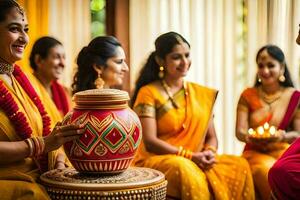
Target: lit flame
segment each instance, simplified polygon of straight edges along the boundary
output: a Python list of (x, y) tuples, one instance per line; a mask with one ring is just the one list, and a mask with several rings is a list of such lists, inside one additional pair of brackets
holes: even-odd
[(253, 135), (254, 135), (255, 131), (251, 128), (248, 130), (248, 134)]
[(263, 126), (265, 130), (269, 129), (270, 126), (269, 125), (267, 121), (266, 124), (265, 122)]
[(267, 122), (265, 123), (261, 126), (259, 126), (255, 129), (251, 128), (248, 129), (248, 132), (249, 136), (256, 138), (263, 138), (276, 137), (277, 135), (277, 130), (275, 126), (269, 126), (271, 125)]
[(261, 126), (260, 125), (257, 129), (257, 132), (261, 135), (265, 134), (264, 133), (264, 128)]
[(275, 135), (276, 129), (274, 126), (271, 126), (269, 130), (269, 132), (271, 135)]

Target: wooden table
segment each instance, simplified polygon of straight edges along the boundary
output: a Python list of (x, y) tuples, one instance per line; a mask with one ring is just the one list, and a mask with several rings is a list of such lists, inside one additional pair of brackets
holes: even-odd
[(113, 175), (86, 174), (79, 173), (79, 172), (72, 168), (68, 168), (63, 170), (54, 170), (46, 172), (40, 177), (42, 185), (44, 185), (51, 199), (56, 200), (64, 200), (68, 199), (75, 200), (125, 200), (133, 199), (136, 200), (164, 200), (166, 197), (167, 182), (163, 173), (153, 169), (136, 167), (132, 167), (127, 169), (124, 173)]

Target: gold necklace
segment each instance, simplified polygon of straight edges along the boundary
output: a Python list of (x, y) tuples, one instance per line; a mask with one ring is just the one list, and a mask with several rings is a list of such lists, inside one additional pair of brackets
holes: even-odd
[[(167, 94), (168, 96), (168, 100), (169, 98), (172, 104), (175, 109), (178, 109), (179, 107), (178, 103), (174, 100), (173, 96), (170, 90), (170, 88), (164, 79), (161, 80), (162, 87), (163, 85), (164, 90)], [(183, 86), (186, 103), (185, 108), (185, 115), (184, 120), (182, 125), (182, 129), (185, 129), (186, 125), (185, 126), (185, 122), (187, 118), (187, 108), (188, 100), (187, 98), (188, 94), (187, 89), (186, 82), (183, 82)]]
[(0, 63), (0, 74), (6, 74), (11, 75), (13, 73), (14, 69), (14, 65), (10, 64), (4, 60), (4, 59), (0, 57), (0, 58), (2, 61)]
[(171, 93), (170, 88), (167, 84), (165, 80), (162, 80), (161, 82), (164, 89), (168, 96), (168, 97), (170, 100), (174, 108), (178, 109), (179, 107), (179, 106), (175, 101), (172, 94)]
[(281, 98), (283, 92), (283, 88), (280, 88), (279, 91), (274, 94), (270, 95), (266, 94), (261, 87), (260, 89), (259, 87), (259, 95), (263, 101), (264, 102), (268, 105), (270, 111), (272, 107), (273, 102), (274, 103)]

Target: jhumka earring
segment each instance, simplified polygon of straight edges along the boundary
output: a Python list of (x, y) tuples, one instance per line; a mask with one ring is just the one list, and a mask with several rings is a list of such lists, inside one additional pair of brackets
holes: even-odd
[(98, 89), (102, 89), (104, 86), (105, 82), (101, 77), (101, 72), (98, 73), (98, 78), (94, 81), (95, 87)]
[(164, 76), (164, 67), (162, 66), (161, 67), (160, 65), (159, 70), (158, 76), (161, 80)]
[(279, 76), (279, 80), (280, 82), (284, 82), (286, 79), (284, 75), (283, 74)]

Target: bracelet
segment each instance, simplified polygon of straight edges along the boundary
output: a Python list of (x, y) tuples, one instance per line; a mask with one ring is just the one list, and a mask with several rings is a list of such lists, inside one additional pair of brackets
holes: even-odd
[(40, 154), (44, 154), (45, 152), (44, 153), (45, 147), (45, 142), (43, 137), (37, 137), (38, 140), (40, 145)]
[(31, 139), (29, 138), (28, 137), (25, 141), (27, 144), (29, 148), (29, 153), (28, 157), (32, 157), (34, 154), (35, 149), (33, 148), (35, 147)]
[(34, 155), (37, 156), (41, 154), (40, 151), (41, 151), (41, 147), (39, 142), (37, 138), (38, 137), (34, 137), (30, 138), (32, 139), (35, 146), (35, 150), (36, 150)]
[(182, 145), (181, 147), (180, 145), (177, 153), (176, 155), (178, 156), (181, 156), (183, 149)]
[(193, 152), (191, 150), (185, 149), (181, 146), (179, 146), (178, 151), (176, 155), (179, 156), (180, 156), (184, 157), (188, 159), (192, 159), (192, 154)]
[(189, 150), (188, 149), (185, 156), (186, 158), (191, 160), (192, 158), (192, 156), (193, 152)]
[(59, 163), (63, 163), (61, 164), (65, 165), (65, 162), (60, 160), (59, 160), (57, 161), (56, 161), (55, 165), (56, 167)]
[(44, 138), (42, 137), (31, 137), (33, 138), (28, 138), (24, 141), (28, 144), (29, 148), (29, 157), (35, 157), (39, 156), (43, 154), (45, 149), (45, 145)]
[(214, 153), (218, 152), (217, 151), (216, 147), (208, 144), (205, 144), (204, 146), (204, 150), (209, 150), (213, 152)]

